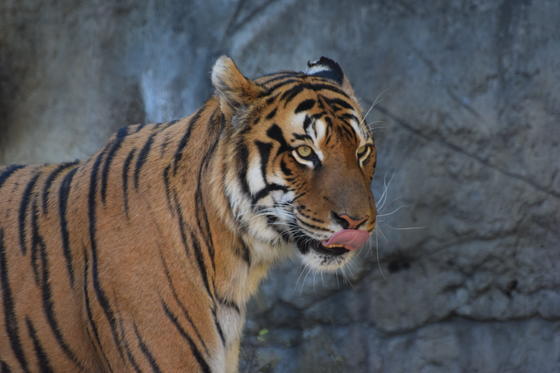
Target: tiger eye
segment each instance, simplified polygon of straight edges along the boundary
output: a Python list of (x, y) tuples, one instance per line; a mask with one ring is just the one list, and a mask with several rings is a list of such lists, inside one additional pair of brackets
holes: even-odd
[(306, 145), (303, 145), (298, 147), (297, 146), (296, 150), (299, 156), (306, 158), (312, 155), (313, 151), (311, 147)]
[(359, 158), (362, 158), (364, 156), (368, 149), (368, 145), (361, 145), (357, 150), (357, 154)]

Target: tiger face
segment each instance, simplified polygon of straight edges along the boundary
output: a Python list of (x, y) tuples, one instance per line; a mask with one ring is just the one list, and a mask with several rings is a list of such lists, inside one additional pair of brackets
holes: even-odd
[(287, 246), (298, 250), (305, 264), (318, 270), (334, 270), (344, 265), (367, 240), (376, 223), (376, 209), (370, 186), (376, 163), (376, 151), (373, 139), (351, 87), (337, 63), (324, 57), (312, 64), (306, 73), (285, 72), (266, 76), (252, 81), (241, 75), (231, 60), (222, 58), (217, 63), (213, 73), (213, 82), (221, 98), (222, 111), (230, 114), (234, 124), (231, 135), (234, 146), (230, 152), (232, 160), (228, 172), (227, 193), (236, 223), (252, 237), (271, 244), (272, 248), (263, 249), (261, 255), (275, 257)]

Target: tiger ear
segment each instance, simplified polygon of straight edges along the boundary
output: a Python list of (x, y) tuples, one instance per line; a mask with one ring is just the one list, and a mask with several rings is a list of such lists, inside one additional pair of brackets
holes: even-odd
[(330, 58), (324, 57), (320, 57), (320, 59), (313, 61), (308, 61), (308, 70), (306, 71), (306, 75), (320, 77), (331, 80), (335, 82), (342, 87), (343, 91), (347, 94), (358, 104), (358, 101), (354, 91), (350, 83), (339, 64)]
[(219, 98), (222, 111), (225, 115), (234, 113), (236, 109), (250, 105), (257, 98), (264, 92), (263, 88), (244, 76), (239, 70), (231, 58), (227, 56), (222, 56), (218, 58), (213, 67), (211, 77), (213, 85)]

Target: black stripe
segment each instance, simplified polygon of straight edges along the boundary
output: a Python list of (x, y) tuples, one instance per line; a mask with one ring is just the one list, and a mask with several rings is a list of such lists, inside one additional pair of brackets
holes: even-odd
[(290, 176), (292, 175), (292, 171), (287, 167), (287, 164), (286, 164), (284, 159), (282, 159), (280, 163), (281, 170), (286, 176)]
[[(189, 247), (187, 241), (187, 229), (182, 209), (178, 202), (176, 195), (174, 193), (173, 198), (174, 198), (175, 210), (177, 214), (180, 234), (185, 252), (188, 257), (189, 254)], [(196, 261), (203, 278), (204, 284), (209, 297), (213, 299), (213, 294), (210, 290), (210, 288), (204, 264), (201, 258), (200, 248), (193, 234), (191, 233), (191, 238), (194, 251)]]
[(4, 230), (0, 227), (0, 280), (2, 288), (2, 295), (4, 319), (5, 326), (11, 348), (23, 371), (29, 373), (27, 361), (23, 351), (19, 335), (17, 319), (15, 313), (15, 308), (12, 295), (12, 290), (10, 286), (8, 274), (7, 256), (6, 249), (4, 245)]
[(169, 121), (166, 125), (166, 128), (170, 127), (176, 123), (180, 121), (178, 120), (171, 120), (173, 121)]
[(291, 83), (301, 82), (301, 80), (297, 79), (287, 79), (287, 80), (280, 82), (267, 89), (266, 94), (267, 95), (269, 95), (279, 88), (280, 88)]
[(127, 156), (123, 165), (122, 175), (123, 191), (124, 205), (125, 213), (128, 219), (129, 208), (128, 201), (128, 173), (131, 163), (136, 151), (136, 149), (132, 149)]
[(272, 119), (276, 114), (277, 110), (277, 108), (274, 108), (272, 111), (267, 114), (265, 118), (268, 120)]
[(340, 125), (336, 127), (341, 137), (348, 137), (349, 140), (356, 139), (356, 135), (352, 127), (348, 128), (348, 126), (346, 125)]
[(278, 154), (291, 149), (289, 145), (287, 143), (284, 137), (281, 129), (277, 124), (273, 124), (267, 131), (267, 136), (275, 140), (280, 144), (280, 148), (278, 150)]
[(251, 255), (248, 246), (243, 243), (242, 242), (240, 249), (239, 248), (240, 254), (240, 255), (245, 262), (246, 262), (249, 267), (251, 266)]
[(137, 158), (134, 175), (134, 184), (136, 189), (140, 188), (139, 187), (139, 183), (140, 173), (142, 168), (146, 161), (152, 145), (155, 134), (156, 133), (152, 133), (148, 138), (148, 139), (140, 151)]
[(26, 315), (25, 319), (28, 331), (29, 336), (33, 342), (33, 346), (37, 360), (39, 371), (42, 373), (49, 373), (53, 372), (52, 368), (47, 355), (44, 350), (37, 336), (36, 331), (30, 319)]
[(181, 336), (185, 339), (189, 346), (191, 350), (201, 369), (205, 373), (209, 373), (211, 372), (210, 368), (208, 364), (192, 340), (183, 328), (179, 323), (176, 316), (172, 312), (168, 307), (166, 303), (162, 301), (162, 306), (167, 317), (173, 324)]
[(88, 277), (89, 261), (88, 256), (86, 251), (84, 249), (84, 266), (83, 287), (84, 301), (86, 308), (86, 315), (90, 326), (94, 334), (95, 340), (101, 356), (102, 356), (106, 365), (112, 373), (112, 369), (104, 351), (100, 339), (98, 329), (93, 317), (89, 295), (88, 286)]
[(292, 100), (300, 93), (306, 88), (306, 85), (296, 85), (282, 94), (281, 99), (282, 100), (284, 100), (284, 107), (286, 107), (291, 100)]
[(64, 170), (77, 164), (79, 162), (77, 161), (74, 162), (62, 163), (52, 171), (47, 178), (43, 187), (42, 202), (43, 211), (46, 215), (48, 212), (48, 203), (50, 188), (56, 177), (60, 175)]
[(214, 134), (208, 135), (208, 139), (214, 137), (214, 141), (204, 156), (203, 161), (199, 169), (197, 186), (195, 194), (196, 218), (197, 224), (207, 247), (214, 274), (216, 270), (215, 265), (215, 256), (213, 240), (205, 204), (203, 200), (202, 191), (203, 183), (202, 179), (204, 175), (203, 174), (207, 169), (210, 161), (219, 141), (219, 134), (225, 125), (225, 117), (221, 115), (220, 125), (216, 125), (217, 120), (214, 121), (215, 115), (213, 115), (214, 126), (212, 126)]
[(186, 308), (182, 301), (180, 300), (175, 287), (171, 278), (170, 272), (166, 262), (160, 249), (160, 258), (164, 267), (164, 272), (166, 276), (167, 280), (173, 296), (176, 302), (181, 310), (183, 315), (190, 325), (203, 347), (205, 351), (207, 356), (210, 356), (210, 353), (205, 341), (196, 325), (193, 321)]
[(198, 240), (195, 235), (191, 232), (190, 236), (198, 268), (203, 280), (205, 287), (207, 291), (213, 299), (213, 292), (210, 291), (210, 287), (209, 282), (208, 275), (204, 261), (199, 241)]
[(270, 192), (280, 190), (287, 192), (289, 189), (285, 186), (277, 184), (267, 184), (264, 188), (259, 191), (253, 198), (253, 204), (257, 203), (259, 200), (267, 196)]
[(69, 242), (68, 222), (66, 217), (68, 200), (70, 193), (70, 188), (73, 177), (77, 171), (77, 167), (69, 172), (64, 178), (61, 184), (59, 192), (59, 212), (61, 232), (62, 243), (64, 256), (66, 261), (66, 265), (70, 281), (71, 286), (74, 287), (74, 274), (72, 264), (72, 255)]
[(204, 106), (198, 110), (193, 116), (189, 122), (187, 126), (187, 130), (182, 137), (180, 141), (177, 149), (174, 156), (174, 165), (173, 174), (175, 175), (178, 169), (179, 163), (182, 158), (184, 150), (190, 138), (192, 130), (193, 130), (194, 126), (200, 117), (205, 107)]
[(135, 372), (138, 373), (142, 373), (142, 371), (135, 359), (134, 356), (131, 351), (126, 338), (125, 335), (123, 324), (123, 320), (119, 318), (118, 323), (120, 334), (120, 339), (122, 342), (129, 362), (132, 366)]
[(33, 200), (31, 215), (31, 252), (30, 259), (35, 281), (37, 286), (40, 286), (44, 279), (41, 278), (43, 272), (40, 267), (43, 263), (42, 260), (39, 264), (38, 259), (39, 251), (41, 248), (45, 248), (45, 243), (43, 239), (40, 235), (37, 221), (38, 215), (37, 203), (37, 199), (35, 197)]
[(352, 110), (354, 109), (352, 105), (346, 101), (339, 98), (330, 98), (323, 96), (320, 97), (330, 106), (336, 111), (340, 110), (337, 106), (348, 109)]
[(311, 224), (306, 222), (300, 218), (296, 217), (297, 221), (301, 223), (301, 224), (310, 228), (316, 229), (316, 230), (332, 232), (330, 229), (325, 228), (315, 225)]
[(300, 140), (312, 140), (312, 139), (309, 135), (305, 134), (292, 133), (292, 136), (297, 139)]
[[(305, 75), (304, 74), (293, 72), (282, 72), (278, 73), (274, 73), (269, 75), (274, 75), (276, 76), (272, 77), (262, 82), (261, 84), (264, 85), (270, 84), (272, 82), (277, 81), (282, 79), (298, 77), (302, 77)], [(257, 78), (260, 79), (264, 77), (265, 76)], [(276, 75), (277, 74), (281, 74), (280, 75)]]
[(171, 137), (170, 137), (169, 133), (166, 133), (164, 138), (160, 145), (160, 157), (163, 157), (168, 146), (170, 142)]
[(11, 373), (11, 369), (7, 364), (7, 363), (1, 360), (0, 361), (0, 373)]
[(171, 187), (169, 178), (169, 174), (171, 166), (172, 165), (167, 165), (169, 166), (166, 166), (163, 172), (163, 176), (164, 188), (165, 191), (168, 208), (171, 214), (173, 214), (173, 209), (171, 201)]
[(156, 373), (161, 373), (161, 371), (157, 363), (152, 354), (140, 335), (135, 322), (134, 322), (133, 326), (138, 342), (138, 344), (141, 350), (149, 362), (153, 372)]
[(218, 302), (225, 306), (233, 309), (238, 313), (240, 313), (240, 308), (237, 303), (231, 300), (223, 298), (224, 297), (218, 296), (217, 297)]
[(225, 336), (224, 335), (222, 328), (217, 317), (216, 310), (215, 306), (214, 308), (213, 306), (212, 311), (213, 317), (216, 328), (217, 331), (222, 343), (222, 345), (226, 346)]
[(96, 158), (92, 167), (88, 199), (88, 222), (90, 243), (90, 247), (92, 255), (92, 273), (93, 285), (97, 299), (104, 313), (106, 318), (110, 325), (111, 332), (114, 342), (118, 349), (119, 355), (123, 361), (124, 357), (121, 346), (118, 340), (114, 314), (104, 290), (102, 289), (99, 277), (96, 231), (96, 199), (99, 167), (105, 152), (101, 152)]
[(352, 100), (351, 99), (348, 94), (338, 87), (330, 84), (321, 84), (305, 83), (305, 88), (311, 89), (317, 91), (326, 90), (335, 92), (341, 95), (350, 100)]
[(325, 121), (327, 124), (326, 128), (326, 132), (325, 139), (326, 137), (325, 143), (327, 143), (327, 145), (330, 141), (333, 127), (333, 123), (331, 118), (329, 116), (325, 116)]
[(304, 120), (303, 127), (305, 132), (307, 133), (309, 127), (313, 121), (312, 120), (310, 116), (306, 115), (305, 119)]
[(8, 178), (15, 172), (20, 169), (24, 168), (26, 166), (20, 165), (10, 165), (5, 168), (0, 174), (0, 188), (1, 188)]
[(247, 180), (246, 176), (248, 167), (248, 149), (244, 143), (240, 142), (237, 148), (238, 160), (239, 158), (240, 166), (238, 173), (238, 178), (241, 184), (242, 191), (247, 195), (250, 195), (250, 189)]
[(133, 133), (137, 133), (143, 129), (144, 127), (145, 125), (146, 127), (146, 123), (140, 123), (142, 124), (138, 124)]
[(19, 232), (20, 246), (22, 254), (25, 255), (26, 253), (26, 244), (25, 240), (26, 236), (26, 217), (32, 192), (37, 180), (42, 173), (38, 171), (28, 183), (23, 193), (21, 202), (20, 204), (18, 222), (19, 220)]
[(266, 185), (267, 183), (266, 172), (269, 158), (271, 149), (272, 149), (272, 144), (268, 143), (265, 143), (257, 140), (256, 139), (255, 144), (258, 148), (261, 159), (261, 172)]
[(324, 224), (325, 222), (322, 220), (314, 217), (305, 213), (304, 214), (304, 209), (298, 209), (300, 214), (306, 218), (312, 221)]
[(346, 113), (338, 117), (342, 120), (343, 120), (350, 125), (352, 125), (347, 121), (350, 120), (354, 120), (358, 123), (360, 123), (360, 120), (354, 115), (350, 113)]
[(106, 157), (102, 172), (101, 195), (103, 204), (105, 204), (110, 167), (115, 155), (120, 148), (124, 140), (127, 135), (127, 128), (123, 127), (117, 132), (116, 137), (112, 143)]
[(58, 344), (69, 360), (70, 360), (82, 371), (83, 367), (79, 362), (75, 355), (66, 342), (64, 338), (55, 315), (56, 314), (52, 298), (52, 293), (50, 283), (51, 281), (47, 248), (44, 240), (40, 234), (37, 220), (38, 218), (38, 210), (36, 201), (35, 199), (32, 209), (32, 245), (34, 249), (39, 248), (40, 261), (41, 263), (40, 286), (42, 297), (43, 309), (49, 325), (53, 333)]
[(296, 107), (296, 108), (294, 112), (296, 114), (302, 111), (305, 111), (310, 109), (314, 106), (316, 101), (312, 99), (308, 99), (303, 101)]

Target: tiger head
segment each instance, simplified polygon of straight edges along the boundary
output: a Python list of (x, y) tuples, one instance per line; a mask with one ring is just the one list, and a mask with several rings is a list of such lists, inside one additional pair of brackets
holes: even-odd
[(212, 71), (212, 78), (221, 110), (228, 124), (225, 136), (229, 139), (225, 167), (225, 190), (236, 226), (250, 238), (265, 244), (252, 246), (260, 257), (273, 259), (297, 247), (305, 264), (318, 270), (334, 270), (343, 266), (368, 239), (375, 226), (376, 208), (370, 185), (376, 165), (376, 150), (374, 142), (352, 88), (337, 63), (324, 57), (310, 64), (307, 73), (282, 72), (251, 80), (243, 76), (231, 59), (224, 56), (218, 59)]

